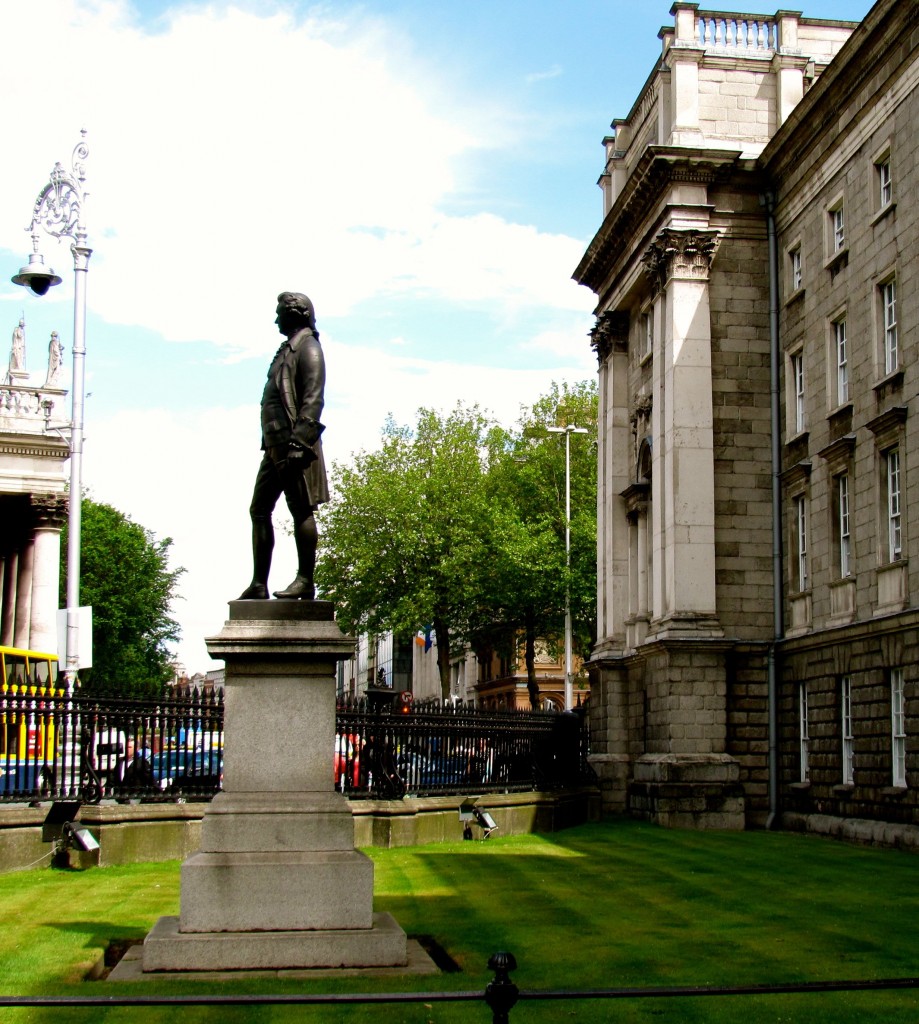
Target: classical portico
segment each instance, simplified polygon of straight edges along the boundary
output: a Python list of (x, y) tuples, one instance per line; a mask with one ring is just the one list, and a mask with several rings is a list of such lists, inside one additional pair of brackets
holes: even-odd
[(22, 320), (14, 330), (9, 367), (0, 387), (0, 522), (4, 523), (0, 536), (0, 645), (57, 653), (56, 613), (59, 605), (60, 535), (67, 511), (65, 464), (70, 448), (64, 434), (67, 423), (65, 407), (66, 390), (60, 386), (62, 368), (60, 343), (55, 333), (49, 343), (47, 369), (40, 376), (29, 373), (26, 360), (25, 324)]

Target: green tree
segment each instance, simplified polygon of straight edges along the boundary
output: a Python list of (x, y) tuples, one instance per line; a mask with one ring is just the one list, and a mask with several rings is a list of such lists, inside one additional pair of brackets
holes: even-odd
[[(490, 614), (480, 626), (479, 642), (487, 647), (490, 636), (516, 639), (522, 634), (531, 706), (540, 705), (535, 668), (536, 643), (540, 638), (556, 649), (563, 640), (566, 594), (570, 594), (574, 651), (584, 657), (588, 654), (596, 632), (596, 461), (597, 387), (592, 381), (555, 385), (529, 409), (525, 409), (515, 432), (508, 435), (502, 458), (495, 464), (489, 481), (498, 520), (495, 524), (496, 552)], [(587, 433), (570, 435), (571, 551), (570, 568), (566, 565), (565, 538), (566, 437), (549, 429), (569, 425), (586, 429)]]
[[(516, 431), (501, 429), (477, 408), (459, 405), (446, 418), (421, 408), (414, 429), (386, 422), (380, 450), (358, 453), (351, 465), (332, 466), (332, 501), (322, 509), (317, 583), (324, 596), (336, 603), (343, 626), (354, 631), (408, 633), (430, 624), (435, 632), (442, 692), (449, 695), (450, 642), (468, 642), (481, 658), (492, 650), (516, 650), (518, 637), (523, 634), (531, 702), (538, 706), (534, 651), (539, 637), (555, 647), (562, 635), (566, 592), (570, 589), (575, 649), (585, 656), (595, 633), (596, 553), (596, 386), (588, 383), (556, 386), (524, 412)], [(565, 439), (547, 429), (570, 422), (590, 431), (571, 439), (571, 570), (565, 564)]]
[(347, 629), (374, 632), (410, 633), (430, 624), (435, 632), (442, 694), (449, 696), (450, 642), (464, 639), (472, 610), (482, 603), (484, 554), (490, 538), (488, 493), (485, 484), (494, 444), (501, 438), (493, 423), (476, 407), (458, 406), (444, 418), (431, 410), (419, 409), (414, 430), (387, 421), (379, 451), (358, 453), (351, 466), (332, 466), (332, 501), (322, 508), (317, 583), (324, 596), (336, 603), (340, 619)]
[[(171, 539), (156, 540), (152, 533), (110, 505), (83, 496), (82, 507), (80, 603), (93, 607), (93, 667), (80, 675), (84, 689), (134, 693), (158, 691), (171, 674), (168, 645), (179, 640), (179, 626), (169, 613), (183, 568), (170, 569), (168, 562)], [(62, 545), (61, 606), (66, 605), (66, 526)]]

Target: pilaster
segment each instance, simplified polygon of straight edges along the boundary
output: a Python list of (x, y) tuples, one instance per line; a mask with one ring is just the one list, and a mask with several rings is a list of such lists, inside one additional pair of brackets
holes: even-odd
[(714, 503), (714, 469), (711, 334), (708, 284), (709, 269), (717, 244), (717, 231), (664, 229), (642, 257), (647, 271), (663, 295), (663, 339), (659, 368), (655, 365), (653, 485), (655, 592), (654, 616), (659, 617), (651, 629), (659, 636), (721, 636), (716, 614)]

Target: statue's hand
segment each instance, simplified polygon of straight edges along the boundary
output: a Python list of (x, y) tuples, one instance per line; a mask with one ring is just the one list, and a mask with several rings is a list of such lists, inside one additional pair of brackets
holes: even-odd
[(295, 468), (304, 468), (316, 459), (315, 453), (310, 449), (292, 443), (289, 447), (287, 458), (289, 463)]

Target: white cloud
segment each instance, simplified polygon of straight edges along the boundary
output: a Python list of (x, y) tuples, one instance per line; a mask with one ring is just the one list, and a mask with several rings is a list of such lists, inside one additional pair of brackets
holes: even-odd
[[(210, 340), (232, 354), (269, 353), (279, 341), (268, 316), (280, 289), (307, 290), (317, 304), (329, 370), (327, 453), (332, 460), (376, 444), (387, 412), (410, 424), (419, 405), (448, 410), (458, 400), (478, 403), (509, 423), (555, 379), (581, 379), (594, 373), (583, 333), (592, 298), (568, 279), (583, 250), (582, 242), (477, 210), (471, 178), (476, 158), (498, 148), (525, 157), (535, 129), (531, 118), (457, 84), (460, 71), (433, 68), (385, 21), (356, 6), (323, 5), (298, 16), (296, 6), (191, 4), (166, 13), (151, 32), (141, 28), (127, 0), (47, 0), (0, 5), (0, 31), (9, 44), (0, 63), (0, 90), (6, 99), (4, 131), (17, 147), (4, 163), (4, 199), (0, 206), (0, 247), (27, 255), (29, 206), (57, 158), (67, 167), (81, 127), (89, 129), (87, 220), (93, 249), (88, 295), (91, 312), (113, 324), (141, 325), (172, 340)], [(176, 612), (185, 633), (180, 653), (190, 671), (209, 667), (202, 638), (220, 629), (228, 601), (243, 589), (250, 573), (248, 507), (257, 462), (257, 406), (225, 408), (211, 373), (193, 410), (169, 408), (170, 397), (144, 390), (146, 349), (126, 344), (124, 401), (133, 407), (107, 418), (94, 416), (86, 447), (84, 479), (97, 499), (110, 502), (162, 537), (174, 537), (174, 563), (187, 567)], [(541, 335), (528, 344), (556, 355), (552, 369), (505, 369), (463, 364), (463, 353), (439, 359), (437, 323), (458, 307), (484, 312), (496, 323), (568, 319), (574, 327), (565, 344)], [(433, 309), (428, 359), (411, 358), (401, 341), (420, 332), (380, 316), (377, 348), (346, 346), (323, 328), (324, 319), (379, 310), (389, 296), (394, 308), (417, 296)], [(43, 300), (48, 319), (67, 325), (72, 301), (71, 259), (66, 245), (46, 251), (65, 284)], [(285, 585), (294, 572), (293, 544), (281, 536), (271, 585)], [(18, 318), (23, 292), (0, 280), (0, 309)], [(196, 373), (176, 347), (175, 374)]]
[[(0, 29), (13, 42), (0, 66), (0, 89), (7, 98), (6, 136), (17, 140), (18, 158), (7, 162), (5, 196), (23, 198), (0, 207), (0, 245), (26, 251), (27, 202), (46, 178), (55, 157), (69, 168), (68, 147), (84, 124), (89, 130), (87, 222), (94, 251), (89, 305), (114, 323), (142, 323), (173, 340), (206, 339), (247, 352), (265, 351), (264, 308), (282, 288), (307, 289), (325, 315), (345, 314), (363, 299), (415, 290), (455, 300), (582, 309), (584, 301), (567, 279), (580, 254), (581, 243), (484, 214), (455, 218), (442, 213), (443, 201), (464, 191), (457, 169), (476, 150), (523, 145), (520, 117), (494, 104), (451, 96), (433, 73), (381, 20), (340, 14), (341, 7), (299, 18), (285, 8), (268, 15), (215, 5), (180, 8), (156, 34), (140, 30), (122, 0), (49, 0), (42, 4), (2, 5)], [(48, 85), (55, 101), (34, 117), (35, 52), (29, 39), (41, 39), (41, 66), (62, 70), (68, 81)], [(51, 262), (67, 280), (71, 257), (61, 248)]]
[(528, 74), (525, 77), (526, 82), (530, 84), (559, 77), (563, 74), (563, 70), (560, 64), (553, 64), (551, 67), (545, 70)]

